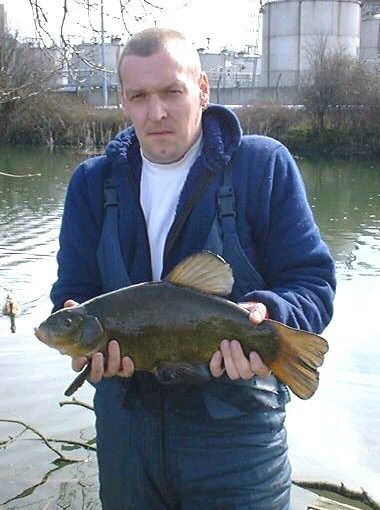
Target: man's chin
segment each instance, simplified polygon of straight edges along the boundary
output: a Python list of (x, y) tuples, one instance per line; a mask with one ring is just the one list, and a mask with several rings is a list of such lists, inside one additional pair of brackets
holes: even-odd
[(181, 160), (184, 154), (179, 154), (177, 152), (162, 148), (163, 149), (147, 152), (143, 150), (144, 157), (152, 163), (159, 164), (171, 164)]

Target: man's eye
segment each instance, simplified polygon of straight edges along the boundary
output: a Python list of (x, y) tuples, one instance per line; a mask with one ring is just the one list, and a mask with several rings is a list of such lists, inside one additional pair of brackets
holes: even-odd
[(171, 89), (168, 91), (172, 94), (181, 94), (182, 92), (182, 90), (178, 89)]
[(138, 93), (140, 94), (135, 94), (130, 98), (132, 101), (137, 100), (143, 99), (146, 96), (142, 93)]

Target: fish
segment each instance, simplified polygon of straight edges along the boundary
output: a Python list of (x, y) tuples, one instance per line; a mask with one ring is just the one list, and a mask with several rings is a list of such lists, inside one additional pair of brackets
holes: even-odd
[[(329, 343), (319, 335), (299, 329), (295, 329), (269, 318), (255, 326), (249, 319), (249, 311), (226, 298), (231, 294), (234, 281), (232, 269), (223, 258), (211, 252), (202, 251), (183, 259), (162, 281), (139, 283), (97, 296), (75, 307), (61, 309), (53, 313), (35, 329), (35, 335), (39, 340), (63, 354), (71, 356), (85, 356), (90, 360), (92, 355), (99, 351), (106, 353), (108, 343), (112, 338), (119, 342), (122, 356), (127, 355), (131, 357), (137, 370), (152, 371), (161, 383), (176, 384), (183, 382), (198, 384), (212, 378), (207, 366), (214, 352), (218, 350), (221, 340), (226, 338), (239, 340), (245, 354), (256, 351), (273, 374), (301, 399), (308, 399), (316, 392), (319, 381), (318, 368), (322, 365)], [(90, 371), (90, 362), (64, 394), (69, 396), (83, 383)], [(207, 370), (198, 370), (203, 365)]]

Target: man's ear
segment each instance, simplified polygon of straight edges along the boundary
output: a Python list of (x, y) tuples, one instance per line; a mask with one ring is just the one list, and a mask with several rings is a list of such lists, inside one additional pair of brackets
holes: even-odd
[(200, 91), (201, 103), (202, 109), (206, 109), (208, 105), (209, 101), (210, 91), (208, 78), (206, 73), (205, 72), (201, 72), (199, 85), (201, 92)]
[(127, 120), (129, 119), (127, 103), (125, 95), (121, 87), (120, 92), (120, 100), (121, 102), (124, 115), (124, 116)]

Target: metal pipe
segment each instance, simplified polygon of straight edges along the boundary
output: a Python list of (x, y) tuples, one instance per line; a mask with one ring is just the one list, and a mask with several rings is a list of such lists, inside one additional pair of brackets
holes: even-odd
[(101, 5), (100, 3), (101, 9), (100, 8), (101, 14), (101, 49), (103, 77), (103, 101), (104, 107), (108, 106), (108, 92), (107, 75), (105, 65), (106, 61), (105, 56), (105, 41), (104, 32), (105, 34), (104, 27), (104, 15), (103, 0), (101, 0)]

